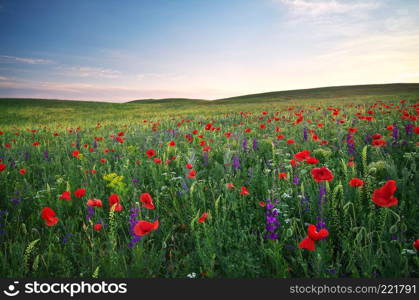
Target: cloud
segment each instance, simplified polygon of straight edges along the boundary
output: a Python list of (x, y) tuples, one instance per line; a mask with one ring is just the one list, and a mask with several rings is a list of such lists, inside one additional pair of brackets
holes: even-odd
[(3, 76), (0, 76), (0, 80), (8, 80), (8, 78)]
[(120, 71), (107, 68), (103, 68), (84, 66), (67, 66), (63, 65), (56, 68), (59, 70), (59, 74), (62, 75), (73, 77), (85, 77), (104, 78), (113, 79), (121, 77), (121, 73)]
[(36, 64), (50, 64), (54, 63), (52, 60), (35, 58), (28, 58), (18, 57), (14, 56), (0, 55), (0, 64), (3, 63), (17, 63)]
[(293, 14), (298, 15), (302, 15), (317, 16), (327, 14), (344, 14), (350, 12), (362, 10), (366, 10), (373, 9), (379, 7), (379, 3), (375, 2), (355, 2), (350, 3), (346, 2), (333, 0), (331, 1), (320, 1), (298, 0), (277, 0), (281, 3), (289, 8)]

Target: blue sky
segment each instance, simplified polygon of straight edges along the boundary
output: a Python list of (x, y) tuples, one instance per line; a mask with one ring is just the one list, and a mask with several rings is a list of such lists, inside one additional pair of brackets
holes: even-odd
[(93, 1), (46, 1), (0, 0), (0, 97), (24, 97), (116, 101), (150, 98), (181, 97), (211, 99), (262, 92), (336, 85), (406, 82), (419, 82), (419, 0), (370, 0), (356, 1), (340, 0), (214, 0)]

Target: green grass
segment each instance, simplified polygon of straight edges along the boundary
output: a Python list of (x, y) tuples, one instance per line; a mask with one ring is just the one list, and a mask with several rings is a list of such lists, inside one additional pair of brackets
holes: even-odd
[[(414, 105), (419, 97), (418, 84), (372, 86), (338, 87), (260, 94), (208, 102), (188, 99), (147, 100), (121, 104), (111, 103), (30, 99), (0, 99), (0, 158), (7, 167), (0, 174), (0, 276), (6, 277), (185, 277), (193, 272), (203, 277), (418, 277), (419, 258), (412, 242), (419, 237), (418, 227), (418, 134), (405, 132), (406, 125), (418, 126), (417, 121), (402, 118), (402, 112), (415, 116)], [(136, 220), (159, 220), (159, 229), (145, 236), (132, 248), (127, 246), (132, 238), (129, 221), (131, 208), (141, 208)], [(316, 224), (321, 216), (329, 232), (329, 238), (316, 242), (316, 251), (300, 250), (297, 245), (305, 238), (308, 224)], [(379, 207), (371, 201), (372, 192), (390, 179), (396, 180), (398, 205), (390, 207)], [(259, 201), (277, 200), (279, 228), (275, 230), (279, 237), (273, 240), (265, 239), (267, 207), (260, 207)], [(315, 183), (310, 173), (312, 167), (327, 166), (334, 174), (333, 180), (326, 183)], [(303, 162), (294, 168), (290, 164), (293, 154), (308, 149), (320, 162), (315, 166)], [(46, 226), (40, 215), (43, 207), (49, 207), (56, 212), (59, 222), (54, 226)], [(139, 195), (148, 192), (153, 197), (156, 208), (150, 211), (140, 205)], [(122, 211), (110, 212), (108, 197), (115, 192), (121, 197)], [(388, 145), (375, 148), (364, 138), (379, 132)], [(95, 207), (93, 218), (87, 219), (87, 199), (101, 199), (104, 207)], [(355, 154), (348, 153), (347, 136), (350, 126), (359, 129), (354, 135)], [(112, 173), (123, 176), (122, 183), (111, 185), (102, 177)], [(347, 181), (356, 177), (365, 181), (364, 188), (352, 188)], [(398, 131), (397, 143), (393, 145), (394, 139), (386, 126), (396, 124)], [(152, 148), (162, 163), (156, 163), (144, 153)], [(319, 191), (321, 184), (326, 190), (326, 201), (319, 205)], [(188, 178), (187, 162), (197, 171), (196, 179)], [(356, 113), (366, 116), (369, 110), (374, 111), (372, 122), (360, 119)], [(319, 141), (313, 140), (310, 134), (304, 140), (304, 128), (311, 130), (319, 137)], [(86, 187), (86, 195), (82, 198), (74, 197), (74, 190)], [(72, 201), (57, 199), (65, 191), (72, 191)], [(293, 125), (299, 111), (303, 111), (304, 119), (300, 124)], [(211, 214), (203, 224), (197, 220), (205, 212)], [(123, 144), (113, 139), (118, 133), (123, 132)], [(239, 157), (240, 168), (233, 168), (233, 157)], [(241, 186), (247, 187), (251, 195), (240, 195)], [(101, 231), (93, 231), (93, 224), (104, 224)], [(288, 173), (285, 181), (278, 178), (279, 172)], [(207, 152), (203, 150), (202, 140), (212, 148)], [(221, 130), (205, 130), (208, 123)], [(78, 158), (71, 155), (76, 148), (82, 155)], [(94, 149), (94, 138), (103, 137)], [(340, 109), (335, 117), (329, 107)], [(194, 137), (190, 143), (184, 136), (189, 134)], [(172, 139), (177, 144), (173, 147), (167, 146)], [(18, 173), (21, 168), (26, 168), (26, 175)], [(296, 144), (287, 144), (287, 139), (294, 139)], [(227, 189), (228, 182), (234, 184), (234, 189)], [(243, 148), (245, 138), (248, 142), (247, 150)], [(352, 157), (354, 166), (347, 165)]]

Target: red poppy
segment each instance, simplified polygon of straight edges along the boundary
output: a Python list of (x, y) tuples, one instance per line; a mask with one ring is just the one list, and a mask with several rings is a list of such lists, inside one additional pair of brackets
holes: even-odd
[(286, 179), (287, 174), (284, 172), (278, 174), (279, 179)]
[(105, 162), (106, 164), (106, 159), (102, 158), (101, 160), (100, 158), (100, 162), (104, 164)]
[(38, 146), (41, 144), (39, 142), (35, 142), (31, 144), (34, 146)]
[(230, 183), (226, 184), (226, 185), (228, 189), (233, 189), (234, 188), (234, 184)]
[(19, 170), (19, 173), (23, 175), (26, 173), (26, 169), (23, 168)]
[(320, 161), (314, 157), (307, 157), (305, 161), (307, 164), (316, 164)]
[(266, 202), (264, 201), (260, 201), (259, 204), (259, 206), (264, 207), (266, 206)]
[(414, 248), (417, 250), (419, 250), (419, 239), (416, 239), (413, 244)]
[(371, 144), (372, 145), (375, 147), (379, 147), (384, 146), (388, 143), (384, 140), (378, 139), (374, 139)]
[(375, 190), (372, 195), (372, 201), (377, 205), (383, 207), (387, 207), (394, 206), (398, 204), (398, 200), (397, 198), (393, 196), (397, 188), (395, 180), (389, 180), (380, 188)]
[(152, 231), (157, 229), (159, 226), (159, 222), (157, 219), (156, 221), (152, 223), (147, 221), (141, 221), (137, 222), (134, 226), (133, 231), (137, 236), (143, 236), (148, 234)]
[(79, 152), (78, 150), (74, 150), (73, 149), (72, 154), (73, 157), (77, 157), (78, 158), (80, 153)]
[(290, 162), (291, 166), (294, 167), (300, 164), (298, 163), (293, 159), (291, 159)]
[(209, 213), (205, 212), (204, 212), (198, 220), (199, 223), (204, 223), (206, 219), (209, 215)]
[(318, 232), (315, 225), (310, 224), (308, 227), (307, 236), (300, 242), (299, 247), (299, 248), (304, 249), (306, 249), (310, 251), (314, 251), (316, 249), (315, 246), (315, 241), (325, 238), (329, 235), (329, 233), (326, 229), (322, 229)]
[(82, 188), (78, 189), (74, 192), (74, 194), (75, 196), (79, 198), (83, 197), (86, 193), (86, 189)]
[(193, 168), (192, 164), (188, 163), (188, 165), (187, 163), (185, 167), (188, 169), (192, 169)]
[(377, 133), (375, 134), (373, 134), (372, 137), (374, 140), (380, 139), (382, 136), (381, 134)]
[(150, 149), (146, 151), (146, 156), (147, 154), (148, 158), (153, 158), (151, 157), (155, 156), (155, 150), (154, 149)]
[(62, 199), (67, 200), (71, 200), (71, 193), (69, 191), (65, 191), (60, 195), (59, 200), (64, 200)]
[(286, 136), (283, 135), (277, 135), (277, 139), (282, 139)]
[(250, 133), (251, 131), (251, 129), (250, 128), (246, 128), (245, 131), (246, 133)]
[(364, 181), (358, 178), (354, 178), (349, 181), (349, 185), (353, 187), (358, 187), (363, 186), (364, 182)]
[(332, 172), (326, 167), (323, 167), (319, 168), (314, 168), (311, 170), (311, 174), (313, 178), (316, 182), (321, 182), (325, 180), (327, 181), (331, 181), (333, 178), (334, 177)]
[(109, 204), (111, 208), (115, 206), (114, 210), (117, 211), (121, 211), (123, 208), (121, 204), (120, 203), (120, 199), (118, 195), (116, 194), (111, 194), (108, 199), (109, 200)]
[(87, 205), (91, 207), (102, 207), (102, 201), (98, 199), (90, 199), (87, 201)]
[(154, 158), (154, 163), (159, 164), (162, 162), (159, 158)]
[(309, 150), (305, 150), (300, 152), (299, 152), (295, 154), (294, 153), (294, 158), (298, 160), (299, 161), (303, 161), (307, 158), (309, 157), (310, 153), (310, 151)]
[(242, 186), (241, 189), (241, 190), (240, 194), (245, 195), (249, 195), (249, 193), (246, 187)]
[(288, 139), (290, 140), (287, 140), (287, 144), (293, 144), (296, 142), (292, 139)]
[(195, 177), (196, 179), (196, 171), (195, 170), (191, 170), (188, 175), (187, 177), (190, 178), (194, 179)]
[(173, 141), (170, 141), (169, 144), (169, 146), (174, 146), (177, 144)]
[(41, 218), (46, 222), (44, 223), (48, 226), (52, 226), (56, 225), (59, 220), (56, 216), (56, 214), (51, 208), (47, 207), (46, 207), (42, 209), (41, 214)]
[(99, 231), (102, 229), (102, 224), (95, 224), (93, 227), (94, 230)]
[(143, 204), (143, 207), (146, 207), (148, 209), (155, 209), (155, 205), (153, 204), (153, 200), (150, 194), (148, 193), (142, 193), (140, 196), (140, 202), (144, 203)]

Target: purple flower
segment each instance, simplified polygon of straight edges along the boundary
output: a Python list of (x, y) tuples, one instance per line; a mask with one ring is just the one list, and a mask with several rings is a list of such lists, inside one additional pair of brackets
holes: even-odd
[(304, 127), (303, 135), (304, 141), (307, 141), (308, 137), (308, 131), (306, 127)]
[(86, 219), (89, 220), (92, 218), (95, 213), (95, 211), (93, 207), (89, 206), (87, 208), (87, 214)]
[(138, 221), (137, 219), (140, 209), (138, 208), (131, 208), (130, 211), (130, 216), (129, 220), (130, 226), (130, 234), (132, 238), (128, 244), (129, 249), (130, 248), (133, 248), (137, 242), (138, 242), (141, 240), (141, 236), (137, 236), (134, 231), (134, 227)]
[(255, 137), (253, 140), (253, 145), (252, 146), (254, 151), (256, 151), (258, 147), (257, 140)]
[(348, 134), (347, 137), (346, 141), (347, 145), (348, 154), (350, 155), (354, 155), (355, 153), (355, 145), (353, 141), (353, 134)]
[(300, 203), (302, 207), (304, 212), (308, 212), (309, 210), (310, 203), (309, 200), (309, 196), (303, 196), (300, 202)]
[(293, 184), (298, 185), (299, 183), (299, 178), (296, 174), (293, 179)]
[(93, 142), (93, 148), (96, 149), (98, 145), (97, 144), (96, 138)]
[(49, 153), (50, 152), (46, 151), (44, 153), (44, 159), (47, 161), (49, 161)]
[(266, 209), (266, 224), (265, 228), (266, 232), (265, 238), (270, 240), (274, 240), (278, 239), (278, 235), (275, 231), (279, 228), (280, 224), (277, 218), (277, 217), (279, 213), (269, 198), (265, 201), (267, 202)]
[(243, 150), (245, 150), (246, 152), (247, 148), (248, 142), (247, 138), (244, 138), (242, 145)]
[(396, 124), (393, 124), (393, 128), (392, 132), (393, 140), (394, 140), (392, 146), (393, 144), (393, 146), (397, 144), (398, 139), (399, 135), (399, 132), (397, 127)]
[(208, 152), (204, 152), (203, 157), (203, 165), (206, 166), (208, 165)]
[(232, 160), (233, 168), (236, 169), (236, 170), (240, 168), (240, 164), (239, 157), (236, 155), (235, 154), (232, 158)]
[(406, 124), (405, 127), (406, 136), (407, 135), (409, 136), (412, 135), (413, 133), (414, 124), (408, 123), (410, 124)]

